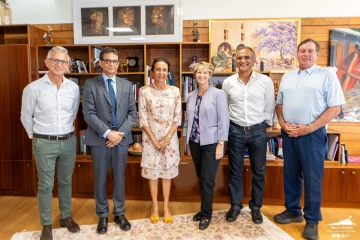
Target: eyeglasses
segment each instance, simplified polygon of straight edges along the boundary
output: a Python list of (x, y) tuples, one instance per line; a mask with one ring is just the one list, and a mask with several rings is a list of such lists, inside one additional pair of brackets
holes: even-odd
[(119, 61), (118, 60), (104, 59), (105, 60), (101, 60), (103, 61), (107, 64), (110, 65), (111, 63), (115, 65), (118, 65), (119, 63)]
[(65, 60), (62, 60), (54, 58), (49, 58), (51, 59), (47, 59), (49, 60), (54, 64), (56, 65), (60, 63), (63, 67), (64, 66), (68, 64), (69, 62)]

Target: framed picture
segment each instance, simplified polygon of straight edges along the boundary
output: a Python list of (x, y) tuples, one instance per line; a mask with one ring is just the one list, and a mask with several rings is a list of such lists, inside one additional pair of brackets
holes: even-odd
[(125, 43), (148, 42), (182, 42), (182, 9), (181, 0), (155, 0), (151, 1), (145, 0), (134, 1), (116, 0), (105, 1), (91, 0), (73, 0), (74, 44), (80, 44), (103, 43)]
[(262, 64), (261, 71), (286, 71), (295, 68), (297, 65), (296, 57), (297, 45), (300, 41), (300, 18), (292, 18), (290, 19), (242, 19), (220, 20), (209, 20), (209, 25), (210, 31), (209, 36), (211, 44), (211, 52), (212, 60), (216, 62), (215, 67), (216, 72), (232, 72), (232, 56), (238, 48), (245, 45), (251, 47), (255, 52), (257, 60), (254, 69), (259, 71)]
[(360, 28), (335, 28), (331, 29), (330, 66), (336, 73), (339, 80), (346, 100), (346, 104), (342, 105), (340, 114), (332, 121), (343, 122), (360, 122)]

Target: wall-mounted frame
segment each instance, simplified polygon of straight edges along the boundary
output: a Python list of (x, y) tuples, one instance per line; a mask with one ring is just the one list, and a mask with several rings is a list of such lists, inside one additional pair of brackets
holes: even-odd
[(74, 44), (81, 44), (104, 43), (125, 43), (148, 42), (182, 42), (182, 11), (181, 0), (154, 0), (150, 1), (146, 0), (131, 1), (119, 0), (102, 1), (94, 0), (73, 0), (73, 12)]
[(217, 56), (219, 52), (223, 52), (227, 54), (228, 58), (228, 63), (215, 71), (223, 71), (227, 72), (231, 71), (231, 61), (232, 53), (235, 53), (237, 48), (242, 45), (250, 46), (256, 52), (257, 61), (254, 67), (255, 70), (260, 70), (260, 62), (264, 61), (264, 71), (286, 71), (297, 67), (296, 55), (297, 45), (300, 41), (300, 18), (291, 18), (289, 19), (240, 19), (218, 20), (209, 20), (209, 39), (211, 43), (211, 57)]
[(332, 121), (341, 122), (360, 122), (360, 50), (360, 28), (335, 28), (331, 30), (330, 63), (330, 67), (336, 67), (337, 72), (336, 73), (341, 85), (345, 98), (346, 102), (347, 103), (341, 106), (341, 113)]

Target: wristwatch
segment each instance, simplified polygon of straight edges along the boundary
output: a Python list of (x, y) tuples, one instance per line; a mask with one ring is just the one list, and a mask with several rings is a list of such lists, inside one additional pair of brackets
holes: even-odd
[(218, 144), (223, 145), (224, 145), (224, 141), (218, 141)]

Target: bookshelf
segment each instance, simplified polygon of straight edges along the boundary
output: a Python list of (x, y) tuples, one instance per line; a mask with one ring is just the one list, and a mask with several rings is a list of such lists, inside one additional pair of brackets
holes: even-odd
[[(119, 68), (117, 75), (121, 77), (126, 78), (134, 84), (139, 83), (145, 86), (147, 75), (146, 66), (151, 65), (154, 58), (165, 57), (170, 61), (175, 85), (182, 91), (183, 86), (182, 82), (184, 77), (193, 75), (189, 68), (192, 61), (192, 57), (197, 55), (198, 61), (210, 61), (210, 43), (206, 42), (195, 43), (191, 42), (183, 43), (151, 43), (108, 45), (117, 49), (120, 55), (120, 65), (125, 63), (127, 57), (138, 57), (138, 69), (134, 72), (126, 72)], [(177, 132), (179, 138), (181, 158), (179, 169), (179, 176), (172, 180), (171, 201), (199, 201), (199, 195), (198, 182), (191, 157), (184, 154), (184, 140), (183, 131), (180, 127)], [(93, 197), (93, 174), (91, 154), (79, 154), (79, 146), (73, 177), (73, 197)], [(129, 155), (127, 161), (126, 180), (126, 199), (149, 200), (150, 196), (147, 180), (142, 178), (140, 172), (141, 156), (133, 156)], [(282, 171), (283, 167), (283, 159), (267, 160), (266, 183), (264, 195), (264, 204), (283, 204), (284, 200)], [(66, 77), (78, 78), (79, 87), (87, 80), (101, 73), (95, 72), (94, 60), (95, 56), (95, 49), (106, 45), (62, 45), (69, 50), (70, 57), (78, 58), (88, 64), (88, 73), (66, 73)], [(339, 163), (340, 152), (337, 150), (336, 161), (326, 161), (325, 166), (324, 189), (324, 198), (327, 204), (335, 204), (328, 184), (334, 182), (334, 176), (343, 171), (344, 181), (360, 174), (360, 168), (352, 166), (346, 171)], [(220, 160), (220, 166), (217, 172), (214, 202), (229, 202), (229, 195), (228, 180), (229, 172), (227, 155)], [(38, 45), (36, 49), (36, 55), (37, 71), (35, 80), (44, 75), (44, 59), (52, 46)], [(251, 187), (251, 171), (249, 159), (245, 159), (243, 174), (244, 178), (244, 203), (250, 199)], [(83, 119), (81, 103), (75, 124), (75, 131), (77, 136), (79, 131), (86, 128), (86, 124)], [(283, 72), (260, 72), (269, 76), (273, 81), (279, 85)], [(268, 137), (275, 137), (280, 136), (280, 129), (267, 128)], [(343, 203), (346, 195), (351, 195), (351, 191), (341, 190), (341, 186), (337, 184), (341, 193), (339, 198)], [(107, 191), (110, 198), (111, 195), (111, 176), (109, 173)], [(235, 73), (227, 72), (225, 73), (215, 73), (214, 76), (226, 77)], [(141, 134), (141, 128), (132, 128), (133, 134)], [(328, 133), (341, 135), (340, 131), (328, 129)], [(182, 109), (186, 109), (186, 101), (182, 100)], [(352, 205), (357, 198), (354, 194), (351, 199)], [(359, 191), (360, 186), (355, 186)]]

